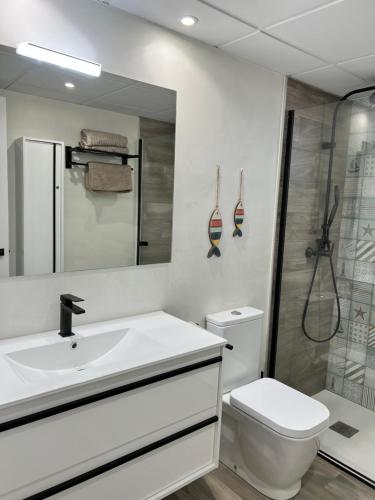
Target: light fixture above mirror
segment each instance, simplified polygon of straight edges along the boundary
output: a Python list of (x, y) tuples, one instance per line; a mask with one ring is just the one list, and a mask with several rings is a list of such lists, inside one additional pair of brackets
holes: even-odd
[(99, 77), (101, 73), (101, 64), (79, 58), (44, 47), (39, 46), (28, 42), (22, 42), (17, 47), (17, 54), (64, 68), (95, 77)]

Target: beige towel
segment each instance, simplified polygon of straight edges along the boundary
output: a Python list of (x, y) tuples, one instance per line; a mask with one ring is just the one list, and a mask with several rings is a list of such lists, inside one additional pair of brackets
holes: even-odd
[(89, 162), (85, 175), (85, 186), (88, 191), (101, 192), (128, 192), (132, 191), (132, 178), (131, 167), (128, 165), (120, 165), (105, 163)]
[(118, 134), (88, 129), (81, 129), (81, 138), (80, 145), (84, 148), (89, 147), (94, 148), (94, 146), (112, 146), (120, 148), (126, 148), (128, 145), (128, 137)]
[(81, 147), (82, 147), (88, 151), (93, 150), (116, 153), (123, 154), (127, 154), (129, 151), (127, 147), (119, 148), (121, 147), (111, 146), (88, 146), (84, 147), (80, 142)]

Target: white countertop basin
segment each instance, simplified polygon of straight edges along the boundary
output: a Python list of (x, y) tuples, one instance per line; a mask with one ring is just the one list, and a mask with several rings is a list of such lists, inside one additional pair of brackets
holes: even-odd
[(130, 347), (129, 337), (134, 339), (136, 333), (129, 329), (101, 333), (85, 337), (79, 337), (75, 336), (70, 338), (71, 342), (59, 342), (13, 351), (6, 354), (5, 357), (23, 367), (44, 371), (77, 370), (82, 370), (86, 367), (92, 366), (101, 358), (107, 356), (107, 360), (110, 362), (112, 353), (119, 349)]
[(86, 383), (153, 365), (191, 354), (200, 352), (224, 345), (225, 340), (196, 326), (160, 311), (147, 314), (86, 325), (73, 328), (76, 336), (64, 338), (58, 335), (58, 330), (0, 341), (0, 377), (3, 382), (0, 388), (0, 410), (12, 405)]

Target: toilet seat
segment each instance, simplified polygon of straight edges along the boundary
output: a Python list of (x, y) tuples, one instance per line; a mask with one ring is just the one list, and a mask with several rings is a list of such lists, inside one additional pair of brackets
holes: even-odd
[(246, 385), (240, 387), (231, 391), (230, 398), (230, 403), (237, 408), (279, 433), (285, 436), (295, 438), (304, 438), (311, 437), (326, 429), (329, 424), (329, 411), (322, 403), (271, 378), (263, 378)]

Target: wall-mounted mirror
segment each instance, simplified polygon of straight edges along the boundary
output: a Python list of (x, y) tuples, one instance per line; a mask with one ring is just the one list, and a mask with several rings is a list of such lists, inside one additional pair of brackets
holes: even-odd
[(171, 254), (176, 98), (176, 92), (104, 72), (99, 78), (89, 77), (17, 55), (14, 49), (0, 46), (0, 277), (40, 274), (169, 262)]

